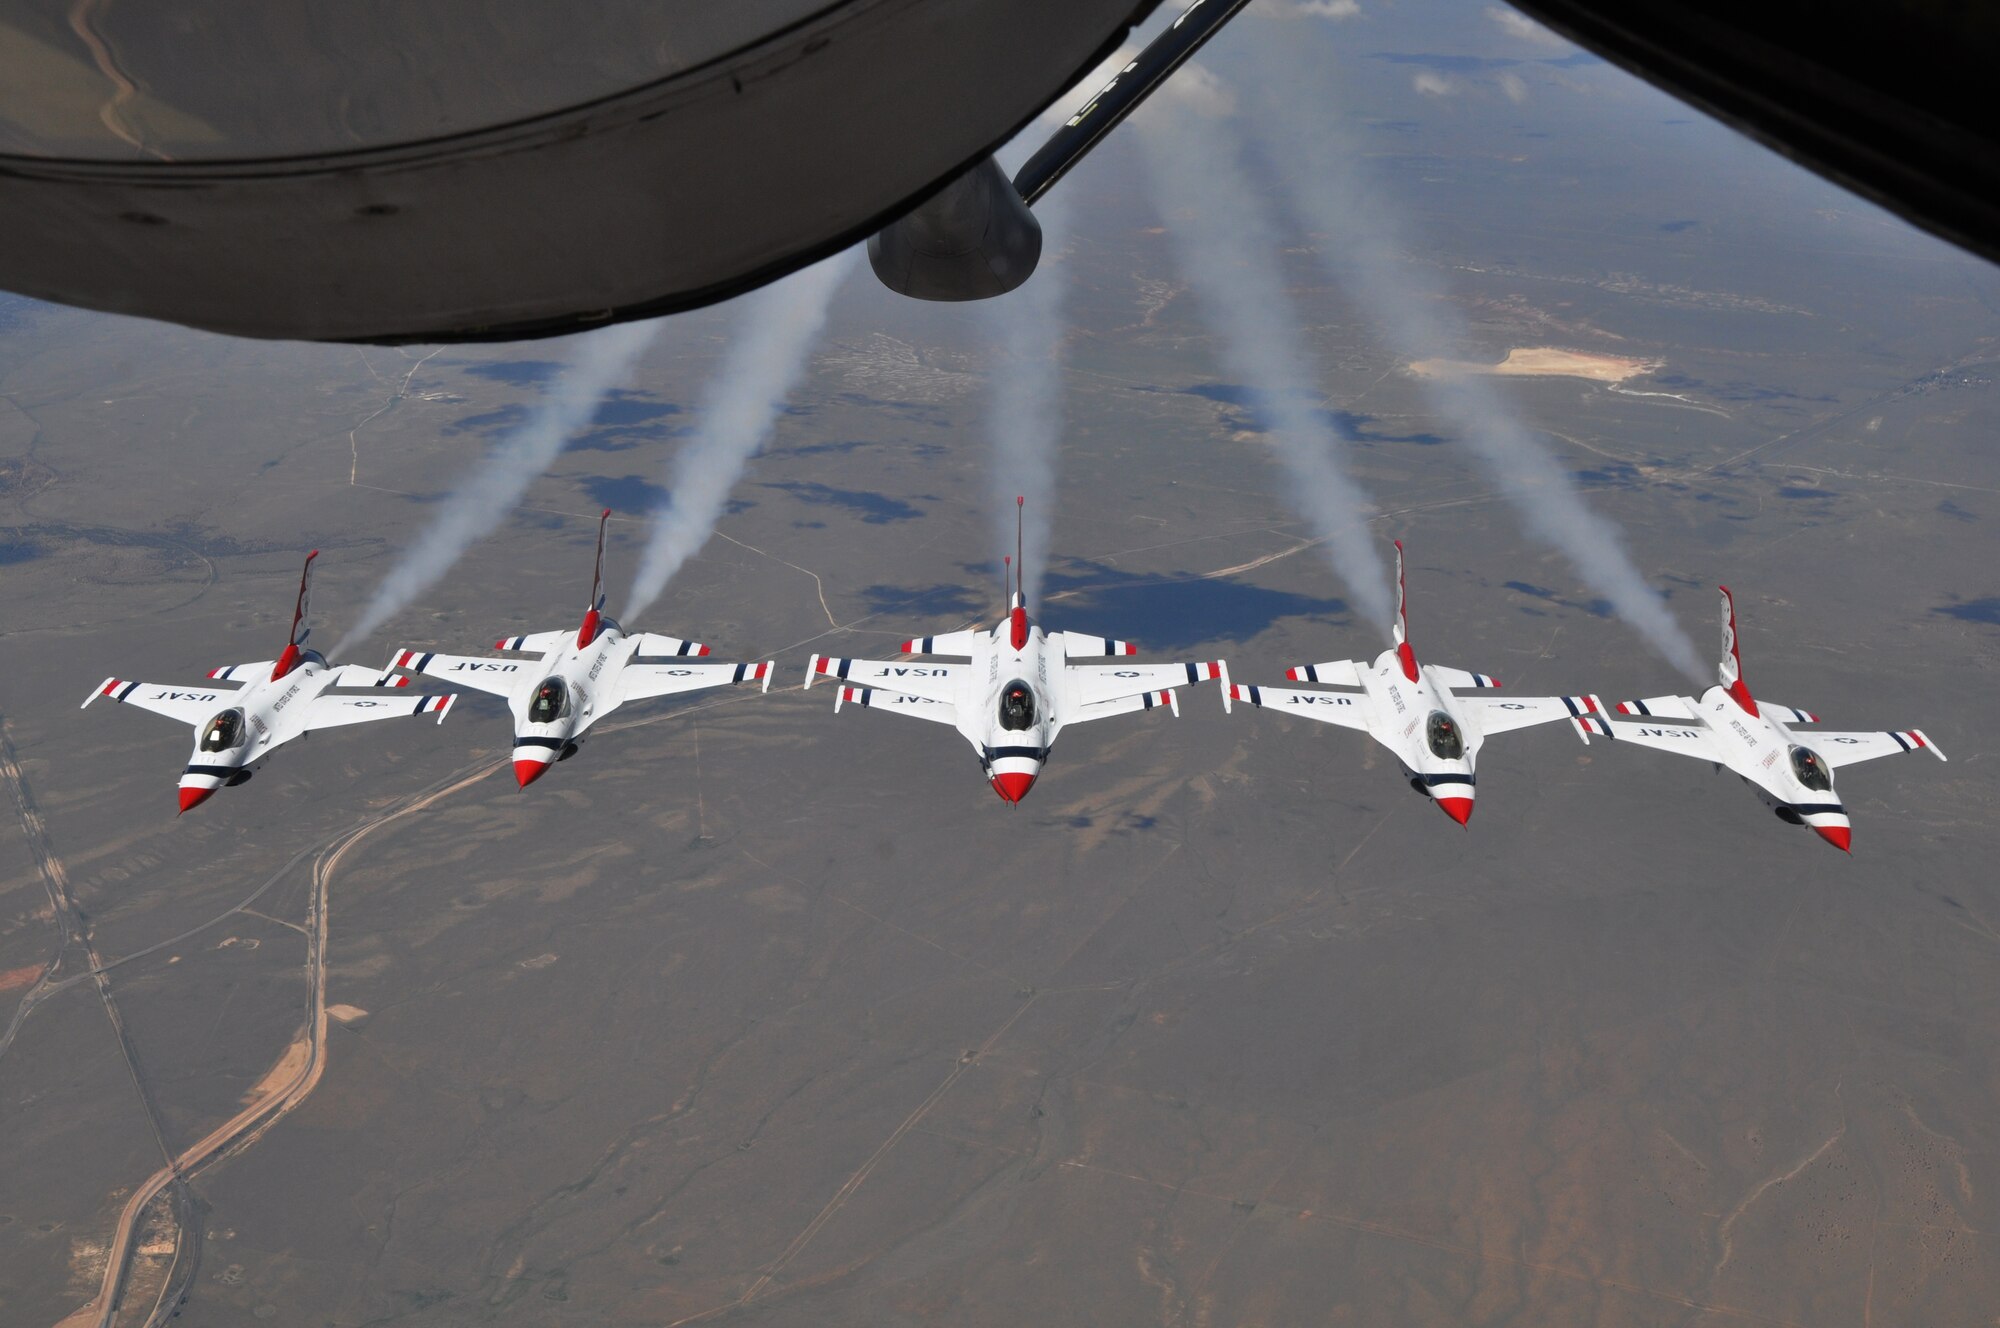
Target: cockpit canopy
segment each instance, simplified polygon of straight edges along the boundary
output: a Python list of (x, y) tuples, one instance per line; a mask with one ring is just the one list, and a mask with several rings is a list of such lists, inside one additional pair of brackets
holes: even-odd
[(231, 708), (214, 715), (202, 731), (199, 743), (200, 750), (207, 752), (219, 752), (229, 750), (242, 745), (246, 731), (245, 712), (239, 708)]
[(570, 688), (561, 677), (551, 676), (544, 679), (536, 689), (528, 710), (528, 722), (536, 724), (552, 724), (571, 712)]
[(1433, 711), (1427, 720), (1426, 731), (1428, 745), (1433, 755), (1444, 760), (1464, 760), (1465, 749), (1463, 737), (1458, 724), (1448, 715), (1441, 711)]
[(1831, 792), (1831, 772), (1824, 758), (1811, 749), (1801, 746), (1793, 746), (1790, 750), (1790, 759), (1793, 772), (1799, 783), (1808, 789), (1821, 792)]
[(1036, 717), (1036, 708), (1033, 691), (1026, 682), (1018, 679), (1007, 683), (1000, 695), (999, 716), (1001, 727), (1009, 731), (1022, 731), (1033, 727)]

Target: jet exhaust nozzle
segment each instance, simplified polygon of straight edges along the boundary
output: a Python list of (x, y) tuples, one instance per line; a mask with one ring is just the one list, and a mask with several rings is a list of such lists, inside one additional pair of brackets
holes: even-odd
[(1026, 281), (1038, 264), (1042, 243), (1041, 226), (995, 160), (990, 155), (918, 207), (872, 236), (867, 245), (869, 261), (878, 279), (890, 290), (913, 298), (949, 302), (985, 299), (1008, 293)]

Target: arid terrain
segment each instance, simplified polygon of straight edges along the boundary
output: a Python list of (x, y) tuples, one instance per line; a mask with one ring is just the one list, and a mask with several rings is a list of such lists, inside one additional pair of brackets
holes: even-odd
[[(427, 516), (562, 371), (565, 344), (395, 349), (248, 343), (0, 298), (0, 1189), (0, 1323), (232, 1324), (928, 1324), (1905, 1326), (2000, 1323), (2000, 885), (1996, 885), (2000, 277), (1599, 67), (1504, 35), (1473, 5), (1323, 25), (1371, 157), (1423, 234), (1412, 256), (1469, 331), (1432, 360), (1507, 369), (1489, 382), (1623, 537), (1707, 659), (1719, 581), (1736, 590), (1746, 675), (1759, 694), (1855, 729), (1922, 727), (1945, 751), (1843, 770), (1854, 856), (1776, 820), (1730, 775), (1540, 727), (1489, 744), (1471, 825), (1451, 825), (1360, 735), (1219, 704), (1213, 684), (1181, 689), (1180, 707), (1070, 731), (1019, 809), (995, 799), (956, 735), (797, 689), (809, 653), (890, 654), (904, 637), (991, 621), (1001, 606), (995, 509), (1016, 490), (991, 472), (995, 310), (916, 305), (852, 278), (802, 384), (713, 537), (635, 628), (705, 640), (725, 659), (778, 659), (779, 683), (625, 708), (532, 789), (514, 787), (504, 707), (469, 695), (446, 720), (322, 732), (182, 818), (173, 813), (186, 730), (126, 706), (76, 707), (105, 675), (172, 682), (279, 649), (303, 550), (320, 547), (314, 644), (330, 647)], [(1141, 644), (1143, 660), (1225, 657), (1239, 682), (1280, 682), (1286, 666), (1380, 651), (1294, 507), (1256, 405), (1229, 375), (1128, 144), (1071, 176), (1058, 493), (1040, 619)], [(1294, 233), (1281, 260), (1321, 393), (1376, 511), (1370, 537), (1407, 543), (1412, 640), (1425, 660), (1493, 673), (1520, 692), (1652, 696), (1690, 686), (1599, 601), (1427, 404), (1422, 378), (1315, 261), (1337, 235)], [(349, 659), (376, 666), (398, 645), (478, 653), (500, 635), (573, 625), (587, 595), (595, 512), (609, 505), (613, 611), (735, 312), (679, 317), (496, 533)], [(1495, 89), (1495, 69), (1532, 75), (1525, 102)], [(1219, 41), (1220, 73), (1254, 75)]]

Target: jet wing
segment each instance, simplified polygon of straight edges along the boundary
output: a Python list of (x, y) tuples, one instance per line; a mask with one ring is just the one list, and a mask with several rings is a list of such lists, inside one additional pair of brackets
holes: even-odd
[(182, 686), (153, 684), (108, 678), (82, 702), (82, 709), (101, 696), (151, 711), (192, 726), (198, 726), (227, 704), (233, 690), (201, 686)]
[(440, 724), (456, 699), (456, 693), (420, 694), (388, 697), (317, 696), (308, 702), (301, 720), (301, 730), (307, 731), (393, 718), (435, 713)]
[(1320, 663), (1296, 666), (1286, 669), (1286, 677), (1292, 681), (1312, 682), (1324, 685), (1351, 687), (1360, 687), (1362, 683), (1359, 663), (1352, 660), (1335, 660)]
[(1921, 730), (1887, 732), (1816, 732), (1810, 736), (1811, 744), (1831, 766), (1838, 768), (1881, 757), (1923, 749), (1943, 760), (1947, 759)]
[(1424, 665), (1438, 684), (1451, 689), (1487, 689), (1501, 687), (1499, 680), (1491, 676), (1439, 665)]
[[(1076, 712), (1091, 706), (1218, 678), (1221, 674), (1220, 662), (1177, 662), (1155, 664), (1087, 667), (1068, 665), (1064, 670), (1070, 701)], [(1062, 717), (1068, 723), (1076, 716), (1073, 712)]]
[(1148, 691), (1137, 695), (1095, 703), (1082, 707), (1076, 714), (1066, 717), (1065, 726), (1099, 719), (1148, 710), (1158, 707), (1169, 708), (1177, 718), (1179, 711), (1176, 691), (1169, 689), (1161, 692)]
[(1246, 684), (1230, 684), (1227, 697), (1233, 701), (1246, 701), (1255, 706), (1272, 708), (1318, 721), (1365, 732), (1369, 730), (1369, 706), (1365, 694), (1288, 689)]
[(816, 676), (823, 675), (859, 686), (879, 689), (951, 703), (957, 700), (961, 681), (969, 673), (970, 665), (903, 662), (822, 656), (814, 654), (809, 662), (805, 686), (810, 688)]
[(1728, 764), (1705, 727), (1688, 725), (1646, 724), (1611, 720), (1597, 714), (1587, 714), (1573, 718), (1572, 722), (1587, 741), (1589, 736), (1600, 736), (1616, 741), (1628, 741), (1701, 760)]
[(1533, 726), (1602, 712), (1602, 704), (1593, 696), (1566, 697), (1476, 697), (1456, 698), (1454, 703), (1476, 719), (1481, 732), (1487, 736)]
[(1068, 631), (1060, 632), (1062, 650), (1066, 657), (1072, 659), (1098, 657), (1136, 656), (1138, 647), (1130, 642)]
[(747, 681), (762, 681), (764, 690), (768, 691), (774, 668), (774, 661), (704, 664), (629, 664), (620, 672), (616, 686), (619, 703), (671, 695)]
[(951, 702), (919, 696), (898, 694), (883, 690), (843, 685), (837, 689), (835, 709), (839, 710), (843, 704), (851, 704), (913, 716), (955, 726), (957, 722), (956, 706)]
[(511, 697), (538, 667), (533, 661), (486, 657), (470, 657), (400, 649), (391, 657), (388, 669), (402, 669), (446, 680), (455, 685), (461, 685), (502, 697)]
[(968, 657), (975, 653), (976, 643), (986, 638), (988, 634), (981, 631), (967, 630), (947, 633), (940, 635), (913, 639), (903, 642), (899, 649), (906, 654), (941, 655)]

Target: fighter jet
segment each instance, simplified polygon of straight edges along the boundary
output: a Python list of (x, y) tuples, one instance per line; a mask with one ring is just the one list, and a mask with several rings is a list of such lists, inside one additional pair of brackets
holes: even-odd
[[(1166, 705), (1179, 714), (1175, 687), (1221, 677), (1220, 662), (1080, 666), (1071, 659), (1135, 656), (1135, 644), (1070, 631), (1046, 632), (1028, 614), (1024, 594), (1009, 585), (1008, 615), (989, 631), (965, 630), (904, 641), (899, 649), (906, 655), (962, 657), (967, 663), (873, 660), (812, 655), (804, 686), (823, 674), (841, 681), (834, 708), (851, 703), (955, 726), (978, 754), (981, 771), (1004, 801), (1017, 805), (1037, 779), (1063, 727)], [(1017, 553), (1019, 544), (1018, 516), (1025, 499), (1017, 499)], [(1017, 560), (1004, 560), (1011, 576)]]
[[(1651, 746), (1701, 759), (1735, 772), (1779, 818), (1791, 824), (1809, 826), (1825, 841), (1851, 854), (1851, 825), (1833, 784), (1833, 769), (1878, 757), (1924, 749), (1943, 761), (1947, 758), (1921, 731), (1794, 733), (1791, 724), (1818, 724), (1818, 715), (1754, 698), (1742, 679), (1732, 596), (1727, 587), (1722, 587), (1722, 649), (1718, 683), (1699, 698), (1667, 696), (1618, 703), (1617, 711), (1655, 722), (1638, 723), (1589, 714), (1575, 719), (1579, 732)], [(1660, 720), (1692, 721), (1664, 725)]]
[[(388, 667), (442, 678), (507, 699), (515, 726), (513, 765), (519, 787), (525, 788), (557, 762), (574, 755), (590, 726), (628, 702), (747, 681), (761, 681), (768, 692), (773, 663), (695, 664), (680, 661), (710, 654), (708, 645), (652, 633), (626, 634), (617, 622), (603, 613), (602, 573), (606, 524), (612, 512), (606, 508), (600, 518), (593, 589), (579, 627), (513, 636), (496, 641), (493, 649), (535, 655), (537, 659), (451, 655), (399, 647)], [(638, 662), (665, 657), (677, 662)]]
[(310, 630), (305, 624), (314, 551), (305, 560), (289, 642), (278, 659), (226, 666), (209, 672), (212, 685), (176, 686), (107, 679), (82, 702), (85, 708), (100, 696), (138, 706), (195, 727), (195, 747), (178, 783), (181, 814), (204, 801), (219, 788), (246, 782), (277, 748), (316, 729), (433, 712), (441, 724), (457, 694), (342, 696), (329, 694), (333, 688), (365, 687), (379, 689), (407, 687), (409, 680), (358, 665), (331, 667), (321, 654), (303, 647)]
[(1456, 696), (1453, 689), (1498, 689), (1501, 683), (1489, 675), (1419, 663), (1408, 641), (1402, 543), (1396, 540), (1398, 603), (1392, 646), (1369, 665), (1346, 659), (1289, 668), (1289, 679), (1360, 690), (1356, 691), (1310, 691), (1223, 682), (1224, 708), (1239, 700), (1367, 733), (1399, 759), (1413, 790), (1431, 798), (1453, 821), (1466, 825), (1475, 807), (1477, 754), (1487, 736), (1595, 712), (1600, 708), (1595, 696), (1529, 697)]

